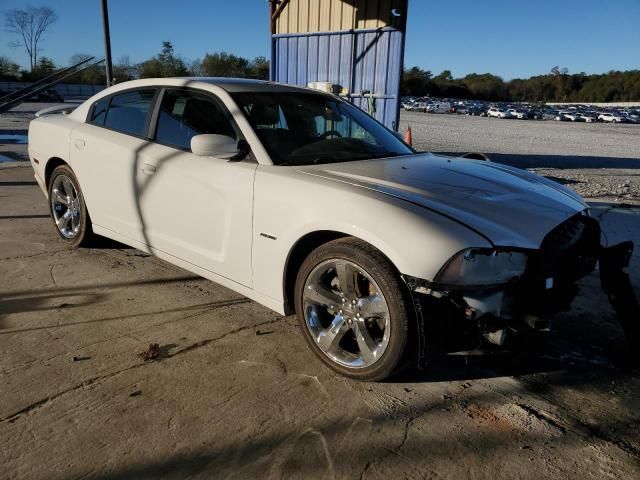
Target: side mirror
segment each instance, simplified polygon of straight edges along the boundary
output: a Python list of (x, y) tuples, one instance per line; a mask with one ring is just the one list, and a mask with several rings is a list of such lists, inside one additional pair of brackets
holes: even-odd
[(232, 159), (239, 153), (238, 146), (238, 141), (231, 137), (225, 135), (213, 134), (200, 134), (191, 138), (190, 144), (192, 153), (199, 156), (209, 156), (224, 159)]

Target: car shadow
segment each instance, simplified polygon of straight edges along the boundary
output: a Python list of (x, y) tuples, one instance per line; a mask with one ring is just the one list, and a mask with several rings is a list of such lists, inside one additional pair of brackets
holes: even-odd
[(46, 214), (29, 214), (25, 215), (13, 215), (1, 216), (0, 214), (0, 220), (22, 219), (39, 219), (50, 218), (50, 215)]
[(589, 352), (599, 352), (598, 348), (581, 348), (575, 344), (564, 351), (551, 352), (546, 348), (524, 352), (514, 350), (497, 353), (486, 352), (482, 353), (478, 352), (468, 355), (462, 354), (448, 355), (432, 362), (423, 370), (411, 367), (388, 379), (383, 383), (433, 383), (481, 380), (506, 377), (515, 379), (543, 374), (560, 374), (566, 377), (580, 377), (587, 373), (597, 378), (613, 379), (637, 369), (638, 361), (622, 347), (619, 352), (604, 356), (600, 355), (596, 361), (589, 357)]
[(15, 186), (36, 186), (38, 185), (36, 181), (0, 181), (0, 187)]
[[(92, 249), (101, 250), (135, 250), (135, 248), (112, 239), (106, 237), (100, 236), (96, 236), (92, 240), (91, 247)], [(150, 255), (143, 252), (139, 252), (144, 256)]]
[(44, 295), (36, 295), (11, 299), (1, 299), (0, 314), (0, 335), (24, 333), (45, 330), (53, 328), (64, 329), (99, 323), (118, 322), (129, 319), (153, 318), (162, 315), (187, 313), (200, 311), (204, 312), (241, 304), (251, 303), (249, 299), (242, 297), (177, 307), (173, 308), (154, 309), (138, 312), (112, 316), (106, 316), (95, 319), (89, 319), (66, 322), (55, 325), (48, 324), (44, 325), (19, 327), (6, 327), (1, 321), (5, 315), (28, 312), (49, 311), (59, 311), (63, 309), (69, 309), (93, 306), (106, 300), (107, 295), (100, 293), (82, 293), (72, 292), (66, 294)]
[(638, 369), (640, 365), (640, 359), (626, 338), (620, 322), (612, 310), (596, 313), (580, 311), (565, 312), (552, 317), (551, 332), (529, 332), (512, 338), (502, 350), (480, 349), (467, 352), (450, 353), (435, 360), (424, 369), (410, 368), (389, 379), (388, 383), (428, 383), (485, 379), (503, 377), (519, 378), (532, 375), (558, 373), (566, 378), (590, 376), (597, 379), (612, 379)]

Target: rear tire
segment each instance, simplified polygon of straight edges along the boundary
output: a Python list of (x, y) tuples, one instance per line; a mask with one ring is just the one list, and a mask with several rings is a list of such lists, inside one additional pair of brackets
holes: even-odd
[(399, 275), (388, 259), (372, 246), (358, 239), (347, 237), (330, 242), (319, 247), (310, 254), (303, 263), (298, 273), (295, 286), (295, 306), (302, 335), (316, 356), (327, 366), (343, 376), (362, 381), (379, 381), (398, 371), (406, 356), (410, 319), (408, 295)]
[(64, 242), (74, 247), (88, 246), (95, 238), (90, 219), (79, 183), (72, 169), (67, 165), (60, 165), (54, 169), (49, 180), (48, 189), (49, 208), (52, 220), (58, 234)]

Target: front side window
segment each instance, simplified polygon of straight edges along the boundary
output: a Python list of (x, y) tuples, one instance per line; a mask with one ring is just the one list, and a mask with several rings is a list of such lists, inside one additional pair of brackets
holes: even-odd
[(402, 142), (392, 133), (361, 110), (348, 103), (327, 95), (302, 92), (241, 92), (232, 95), (247, 118), (276, 165), (304, 165), (339, 162), (388, 157), (413, 154), (413, 151)]
[(213, 99), (205, 95), (190, 91), (167, 89), (163, 96), (158, 116), (155, 140), (160, 143), (186, 150), (190, 150), (190, 143), (193, 136), (201, 134), (214, 134), (225, 135), (237, 139), (237, 135), (225, 110)]
[(115, 95), (112, 97), (104, 119), (104, 126), (125, 133), (140, 136), (144, 135), (148, 116), (153, 100), (155, 93), (154, 89), (131, 91)]

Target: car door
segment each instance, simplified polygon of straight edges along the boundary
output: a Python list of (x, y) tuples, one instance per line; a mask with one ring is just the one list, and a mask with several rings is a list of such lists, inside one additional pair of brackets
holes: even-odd
[(71, 165), (79, 180), (93, 224), (137, 242), (144, 242), (144, 238), (139, 205), (141, 156), (150, 143), (146, 137), (150, 117), (157, 89), (153, 88), (141, 88), (122, 92), (99, 100), (90, 111), (88, 121), (73, 130), (71, 134), (70, 151)]
[(150, 134), (154, 141), (141, 154), (140, 172), (146, 177), (141, 184), (139, 201), (143, 232), (147, 243), (153, 248), (247, 286), (252, 284), (251, 257), (253, 198), (253, 184), (257, 163), (252, 159), (237, 161), (195, 155), (190, 150), (190, 139), (197, 134), (218, 134), (240, 139), (240, 134), (223, 103), (211, 94), (190, 89), (177, 89), (167, 88), (162, 93)]

